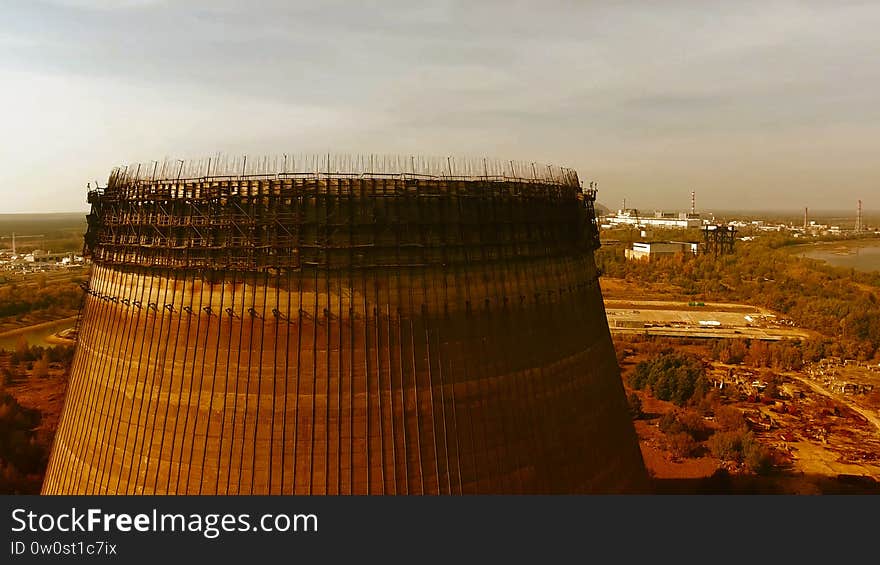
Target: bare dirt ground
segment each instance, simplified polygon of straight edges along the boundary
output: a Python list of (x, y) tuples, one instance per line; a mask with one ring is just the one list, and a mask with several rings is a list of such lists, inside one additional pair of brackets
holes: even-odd
[[(697, 479), (711, 477), (720, 467), (721, 461), (706, 452), (700, 457), (690, 458), (677, 458), (666, 446), (665, 434), (660, 430), (658, 424), (663, 415), (676, 409), (673, 403), (657, 399), (644, 391), (635, 391), (642, 403), (643, 417), (635, 420), (634, 424), (645, 465), (650, 476), (655, 479)], [(627, 395), (634, 392), (627, 384), (627, 377), (635, 368), (638, 363), (652, 356), (636, 346), (621, 364), (621, 371)], [(680, 350), (694, 354), (704, 352), (700, 346), (685, 345)]]
[(623, 300), (627, 301), (640, 300), (664, 300), (687, 301), (688, 297), (684, 296), (677, 287), (673, 287), (667, 284), (655, 283), (646, 283), (617, 278), (603, 277), (599, 280), (603, 296), (607, 300)]
[(721, 461), (707, 453), (699, 457), (687, 458), (676, 458), (665, 446), (665, 436), (658, 426), (660, 415), (675, 409), (675, 404), (656, 399), (647, 394), (637, 393), (642, 401), (642, 408), (647, 416), (634, 422), (645, 464), (651, 476), (657, 479), (701, 478), (710, 476), (720, 467)]
[[(779, 372), (710, 361), (708, 345), (697, 342), (684, 342), (675, 347), (676, 340), (666, 340), (678, 351), (698, 356), (709, 365), (708, 376), (714, 380), (738, 371), (743, 375), (740, 380), (748, 383), (762, 375), (774, 374), (782, 384), (781, 399), (769, 401), (743, 394), (731, 394), (723, 401), (742, 412), (756, 438), (774, 453), (773, 491), (804, 493), (836, 492), (849, 481), (855, 481), (865, 488), (876, 489), (880, 486), (880, 429), (866, 411), (843, 396), (830, 393), (799, 372)], [(637, 390), (645, 417), (634, 422), (644, 460), (649, 472), (654, 479), (675, 481), (707, 480), (726, 465), (706, 450), (700, 450), (697, 457), (676, 458), (668, 447), (665, 435), (658, 426), (662, 414), (678, 409), (674, 404), (655, 399), (647, 392)], [(626, 384), (628, 376), (639, 362), (656, 354), (655, 349), (628, 342), (622, 345), (629, 353), (621, 363), (622, 374), (628, 395), (631, 391)], [(767, 481), (748, 486), (750, 490), (760, 490)], [(707, 422), (707, 427), (712, 428), (714, 423)], [(733, 385), (728, 381), (728, 393)]]
[(794, 373), (784, 373), (783, 378), (792, 380), (785, 386), (795, 394), (788, 403), (795, 413), (768, 410), (767, 406), (761, 408), (775, 428), (762, 435), (764, 440), (790, 453), (793, 459), (793, 467), (802, 472), (834, 476), (842, 475), (869, 476), (880, 482), (880, 429), (877, 425), (877, 418), (842, 396), (830, 393), (800, 374)]
[(831, 392), (809, 379), (802, 375), (797, 373), (787, 373), (787, 375), (799, 381), (803, 384), (807, 386), (815, 392), (845, 405), (852, 410), (860, 415), (872, 424), (876, 429), (880, 434), (880, 411), (861, 407), (858, 402), (852, 398)]

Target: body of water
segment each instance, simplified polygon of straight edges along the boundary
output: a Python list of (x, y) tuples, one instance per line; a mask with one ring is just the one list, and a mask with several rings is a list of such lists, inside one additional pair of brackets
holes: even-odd
[(5, 349), (9, 351), (14, 351), (19, 340), (23, 335), (30, 345), (50, 346), (57, 345), (57, 342), (49, 342), (46, 340), (58, 332), (68, 328), (72, 328), (75, 324), (75, 319), (63, 319), (34, 327), (18, 330), (0, 335), (0, 349)]
[(880, 270), (880, 242), (861, 246), (821, 245), (799, 253), (800, 256), (823, 261), (835, 266), (855, 269), (862, 271), (871, 271)]

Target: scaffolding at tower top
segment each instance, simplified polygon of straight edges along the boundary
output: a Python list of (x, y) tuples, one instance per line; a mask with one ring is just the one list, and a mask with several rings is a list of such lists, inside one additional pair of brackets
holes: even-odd
[(172, 181), (176, 182), (197, 180), (241, 178), (330, 177), (388, 177), (474, 180), (534, 182), (579, 186), (577, 172), (570, 168), (533, 162), (458, 156), (435, 156), (360, 154), (289, 154), (258, 156), (236, 156), (217, 154), (211, 157), (189, 160), (167, 158), (162, 161), (152, 161), (115, 167), (111, 172), (108, 187), (143, 182)]

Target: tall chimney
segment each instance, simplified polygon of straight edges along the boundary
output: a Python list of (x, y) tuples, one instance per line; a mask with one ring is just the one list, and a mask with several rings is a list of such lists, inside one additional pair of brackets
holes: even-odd
[(862, 232), (862, 202), (859, 198), (857, 206), (857, 214), (855, 232)]

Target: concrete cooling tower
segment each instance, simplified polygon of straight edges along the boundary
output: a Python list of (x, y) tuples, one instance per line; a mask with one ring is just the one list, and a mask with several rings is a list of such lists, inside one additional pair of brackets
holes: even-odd
[(644, 489), (646, 477), (612, 347), (593, 255), (599, 244), (593, 206), (596, 191), (582, 188), (575, 170), (525, 163), (377, 157), (291, 157), (156, 162), (113, 170), (106, 188), (91, 191), (85, 248), (93, 263), (65, 405), (42, 491), (48, 494), (417, 494), (633, 492)]

